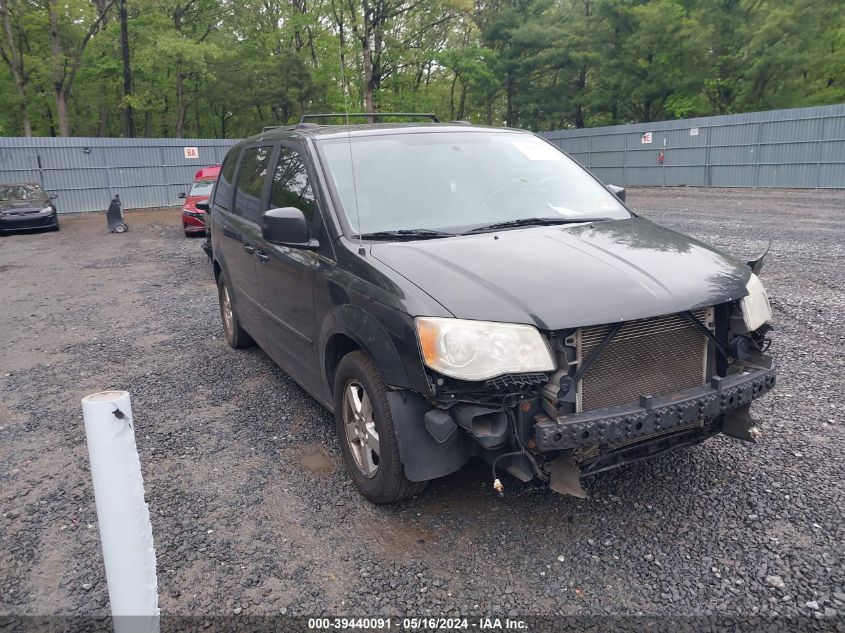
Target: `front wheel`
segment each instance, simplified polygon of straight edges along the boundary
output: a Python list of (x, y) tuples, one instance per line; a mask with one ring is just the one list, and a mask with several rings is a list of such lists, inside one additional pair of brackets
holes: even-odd
[(334, 398), (336, 427), (346, 465), (357, 488), (371, 502), (381, 504), (394, 502), (420, 493), (426, 487), (426, 482), (412, 482), (406, 478), (399, 454), (399, 449), (391, 413), (387, 399), (387, 389), (381, 374), (371, 359), (361, 351), (355, 351), (345, 356), (338, 365), (334, 381)]

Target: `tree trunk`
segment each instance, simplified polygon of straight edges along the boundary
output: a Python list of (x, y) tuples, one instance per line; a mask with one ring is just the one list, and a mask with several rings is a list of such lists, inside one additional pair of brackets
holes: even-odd
[(577, 102), (574, 113), (574, 122), (576, 128), (583, 128), (585, 124), (583, 113), (583, 109), (581, 101), (583, 91), (586, 85), (587, 67), (583, 65), (580, 69), (576, 87), (576, 96)]
[[(369, 44), (369, 38), (366, 34), (362, 39), (363, 64), (364, 74), (364, 112), (375, 112), (374, 88), (372, 54)], [(368, 122), (373, 124), (374, 118), (368, 116)]]
[(201, 138), (200, 106), (199, 105), (199, 82), (195, 80), (194, 85), (193, 106), (194, 104), (194, 134), (196, 138)]
[(116, 0), (109, 0), (101, 4), (97, 4), (98, 12), (97, 18), (90, 24), (86, 33), (72, 54), (67, 54), (63, 47), (58, 25), (59, 19), (59, 0), (50, 0), (48, 6), (51, 52), (53, 66), (52, 77), (60, 136), (68, 136), (70, 132), (67, 109), (67, 102), (84, 52), (93, 35), (99, 30)]
[(459, 107), (457, 115), (457, 120), (464, 120), (468, 118), (467, 116), (466, 107), (467, 88), (466, 84), (462, 82), (461, 86), (461, 90), (459, 103)]
[(450, 90), (450, 120), (455, 120), (455, 89), (458, 79), (458, 74), (456, 71), (451, 83)]
[(108, 120), (108, 116), (109, 112), (107, 103), (102, 103), (99, 107), (99, 114), (98, 137), (106, 137), (109, 135)]
[(0, 52), (10, 69), (20, 101), (20, 107), (21, 124), (25, 136), (32, 137), (32, 129), (26, 90), (26, 85), (28, 78), (24, 72), (23, 57), (16, 44), (7, 3), (7, 0), (0, 0), (0, 15), (2, 19), (3, 32), (6, 47), (0, 46)]
[(51, 0), (49, 7), (49, 18), (51, 49), (53, 61), (53, 88), (56, 105), (56, 117), (58, 121), (58, 131), (60, 136), (65, 137), (69, 135), (69, 128), (67, 110), (67, 97), (65, 89), (65, 82), (66, 76), (64, 58), (58, 23), (58, 0)]
[(506, 127), (514, 127), (514, 110), (513, 106), (514, 88), (514, 79), (512, 71), (508, 69), (506, 79)]
[(128, 18), (126, 0), (119, 0), (119, 8), (120, 36), (123, 70), (123, 97), (124, 101), (123, 120), (124, 136), (134, 138), (136, 134), (133, 108), (131, 104), (132, 92), (132, 78), (130, 62), (130, 49), (128, 31)]
[(56, 116), (58, 120), (58, 128), (59, 136), (66, 137), (70, 135), (68, 114), (67, 109), (67, 96), (64, 88), (56, 86), (55, 90), (56, 110)]
[(49, 107), (50, 106), (45, 106), (44, 115), (48, 123), (49, 134), (52, 138), (56, 136), (56, 132), (53, 114)]
[(177, 120), (175, 130), (175, 138), (182, 138), (186, 110), (184, 100), (184, 77), (182, 71), (182, 63), (177, 61), (176, 76)]

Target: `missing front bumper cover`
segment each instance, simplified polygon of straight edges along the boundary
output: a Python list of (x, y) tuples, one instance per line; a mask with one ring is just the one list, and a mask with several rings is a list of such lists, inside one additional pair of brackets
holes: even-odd
[(641, 438), (675, 429), (679, 430), (704, 420), (714, 418), (729, 411), (749, 405), (752, 401), (770, 390), (775, 384), (776, 375), (773, 369), (756, 368), (722, 378), (715, 377), (708, 386), (696, 387), (665, 396), (658, 397), (642, 396), (639, 405), (614, 406), (575, 414), (561, 415), (555, 419), (545, 416), (538, 417), (535, 427), (536, 450), (549, 451), (617, 443)]

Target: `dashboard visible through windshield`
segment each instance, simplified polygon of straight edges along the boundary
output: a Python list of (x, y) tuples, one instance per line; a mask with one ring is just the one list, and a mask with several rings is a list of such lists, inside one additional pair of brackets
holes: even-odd
[(619, 201), (579, 165), (552, 145), (529, 133), (484, 131), (480, 132), (433, 132), (344, 137), (318, 140), (317, 144), (350, 227), (355, 234), (381, 234), (400, 231), (461, 233), (516, 221), (516, 225), (530, 224), (531, 219), (548, 223), (630, 218), (630, 214)]

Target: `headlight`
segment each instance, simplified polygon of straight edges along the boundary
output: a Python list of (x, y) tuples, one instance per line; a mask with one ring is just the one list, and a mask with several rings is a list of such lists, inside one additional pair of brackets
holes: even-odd
[(448, 376), (464, 380), (482, 380), (508, 373), (529, 372), (545, 372), (554, 370), (555, 364), (547, 343), (535, 327), (527, 325), (428, 317), (417, 317), (415, 321), (417, 333), (425, 363), (430, 368)]
[(42, 208), (39, 213), (44, 215), (48, 215), (53, 213), (53, 208), (48, 206), (49, 207)]
[(740, 300), (740, 306), (745, 326), (749, 332), (756, 330), (772, 318), (772, 312), (767, 293), (762, 283), (757, 275), (752, 273), (750, 278), (746, 286), (749, 294)]

